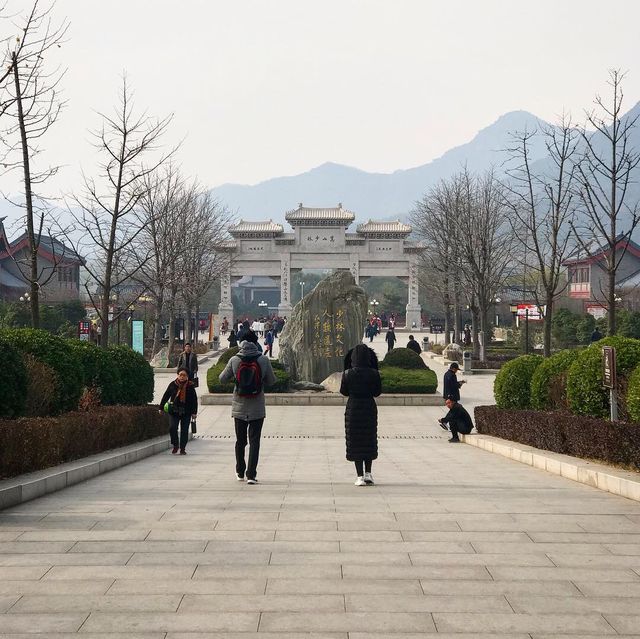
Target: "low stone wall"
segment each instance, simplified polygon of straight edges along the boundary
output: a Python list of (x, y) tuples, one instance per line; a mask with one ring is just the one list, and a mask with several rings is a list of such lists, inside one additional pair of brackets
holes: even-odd
[[(288, 405), (295, 406), (305, 405), (324, 406), (345, 406), (348, 398), (335, 393), (326, 393), (320, 392), (312, 393), (298, 392), (296, 393), (283, 393), (265, 394), (266, 405), (284, 406)], [(440, 394), (432, 394), (428, 395), (420, 394), (411, 395), (407, 394), (385, 394), (376, 398), (376, 405), (381, 406), (443, 406), (443, 400)], [(232, 394), (205, 394), (199, 397), (201, 405), (232, 405)]]

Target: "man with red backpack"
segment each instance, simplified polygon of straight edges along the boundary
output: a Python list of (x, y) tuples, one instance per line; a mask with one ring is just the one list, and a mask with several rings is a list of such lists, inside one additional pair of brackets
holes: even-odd
[[(221, 382), (235, 381), (232, 405), (232, 416), (235, 422), (236, 442), (235, 448), (236, 462), (236, 478), (239, 482), (246, 478), (248, 484), (256, 484), (261, 432), (266, 413), (265, 404), (264, 387), (273, 385), (276, 381), (269, 358), (263, 355), (262, 350), (258, 343), (258, 336), (250, 330), (244, 334), (244, 340), (240, 342), (238, 354), (232, 357), (219, 377)], [(249, 445), (248, 465), (245, 461), (245, 450), (248, 439)]]

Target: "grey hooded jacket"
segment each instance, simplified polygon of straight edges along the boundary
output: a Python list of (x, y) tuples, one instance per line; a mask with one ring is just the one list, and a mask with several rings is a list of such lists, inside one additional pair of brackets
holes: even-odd
[(259, 356), (257, 361), (261, 369), (262, 375), (263, 390), (257, 395), (253, 397), (240, 397), (234, 388), (232, 406), (232, 417), (246, 421), (250, 421), (266, 417), (264, 387), (273, 385), (276, 381), (271, 364), (268, 358), (262, 354), (261, 348), (253, 342), (243, 341), (240, 345), (239, 354), (232, 357), (219, 377), (220, 382), (227, 382), (236, 380), (236, 373), (241, 361), (240, 356)]

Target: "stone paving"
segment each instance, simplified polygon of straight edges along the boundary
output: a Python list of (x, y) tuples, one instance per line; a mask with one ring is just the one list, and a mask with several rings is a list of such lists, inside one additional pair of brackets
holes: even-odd
[[(49, 638), (194, 639), (415, 639), (437, 635), (445, 639), (495, 638), (544, 639), (567, 637), (640, 636), (640, 505), (465, 445), (451, 445), (434, 421), (443, 411), (436, 407), (380, 407), (380, 459), (374, 463), (375, 487), (355, 487), (353, 466), (345, 461), (342, 407), (270, 407), (264, 430), (258, 486), (249, 486), (234, 479), (232, 425), (228, 407), (208, 406), (201, 411), (198, 438), (189, 444), (186, 458), (164, 453), (29, 503), (0, 512), (0, 639), (40, 636)], [(473, 379), (468, 392), (488, 382)]]

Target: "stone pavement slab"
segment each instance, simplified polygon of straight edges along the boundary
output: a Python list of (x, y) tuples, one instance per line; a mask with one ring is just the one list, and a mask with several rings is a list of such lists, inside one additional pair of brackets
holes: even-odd
[(258, 486), (234, 480), (232, 423), (227, 408), (207, 407), (201, 411), (199, 436), (189, 444), (187, 457), (159, 455), (0, 513), (0, 639), (25, 637), (109, 639), (409, 639), (439, 636), (445, 639), (556, 639), (574, 637), (632, 636), (640, 626), (640, 505), (473, 447), (449, 445), (436, 423), (439, 407), (380, 407), (380, 458), (374, 462), (375, 487), (355, 488), (353, 466), (344, 460), (343, 408), (271, 407), (263, 434)]

